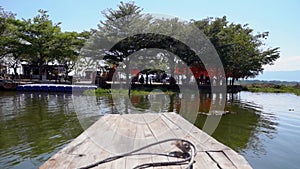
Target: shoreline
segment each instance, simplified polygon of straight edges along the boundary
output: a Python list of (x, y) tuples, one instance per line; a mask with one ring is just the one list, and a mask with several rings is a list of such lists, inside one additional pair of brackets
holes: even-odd
[(242, 85), (243, 88), (242, 91), (258, 92), (271, 93), (287, 93), (296, 94), (294, 95), (300, 96), (300, 85), (296, 84), (298, 85), (290, 86), (286, 85), (268, 84), (251, 84), (247, 85)]

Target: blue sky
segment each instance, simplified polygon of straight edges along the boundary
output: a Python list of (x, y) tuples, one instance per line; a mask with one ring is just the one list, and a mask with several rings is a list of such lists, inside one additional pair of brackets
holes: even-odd
[[(283, 1), (275, 0), (250, 0), (246, 1), (230, 0), (187, 0), (183, 1), (175, 0), (145, 0), (143, 1), (135, 1), (138, 6), (142, 7), (144, 13), (148, 13), (165, 14), (178, 17), (185, 20), (193, 19), (198, 20), (208, 17), (221, 17), (226, 15), (229, 21), (236, 23), (246, 23), (257, 32), (270, 31), (270, 37), (266, 42), (269, 47), (280, 47), (281, 57), (273, 66), (265, 66), (266, 71), (300, 70), (300, 11), (300, 1), (296, 0)], [(11, 11), (17, 14), (17, 18), (31, 18), (36, 15), (38, 9), (43, 9), (49, 11), (50, 17), (54, 22), (62, 22), (62, 29), (65, 31), (79, 31), (88, 30), (91, 28), (96, 28), (99, 21), (104, 19), (100, 12), (108, 8), (116, 8), (120, 1), (114, 0), (89, 0), (85, 1), (79, 0), (20, 0), (0, 0), (0, 5), (7, 11)], [(125, 0), (122, 2), (128, 2)]]

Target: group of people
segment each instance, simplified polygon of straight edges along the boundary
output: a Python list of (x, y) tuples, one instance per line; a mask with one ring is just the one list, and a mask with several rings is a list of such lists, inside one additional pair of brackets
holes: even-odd
[[(151, 83), (155, 80), (150, 77), (149, 79), (149, 75), (147, 72), (146, 77), (143, 76), (145, 75), (141, 75), (139, 79), (139, 75), (134, 76), (132, 79), (131, 83), (134, 84), (136, 83), (134, 82), (139, 82), (141, 84), (153, 84)], [(161, 83), (165, 84), (167, 83), (168, 75), (166, 73), (164, 73), (160, 76), (157, 77), (159, 78), (157, 82), (163, 82)], [(169, 83), (172, 84), (176, 84), (176, 82), (175, 78), (171, 76), (169, 79)]]
[[(142, 74), (140, 78), (139, 79), (139, 75), (137, 75), (133, 77), (131, 81), (131, 84), (135, 84), (135, 82), (139, 82), (140, 84), (144, 84), (145, 83), (145, 79), (143, 75)], [(148, 76), (146, 76), (146, 84), (148, 84), (148, 80), (149, 80)], [(150, 83), (151, 85), (151, 81), (150, 79)]]
[(209, 85), (211, 83), (210, 80), (209, 76), (204, 76), (204, 74), (203, 74), (197, 79), (197, 83), (201, 85)]

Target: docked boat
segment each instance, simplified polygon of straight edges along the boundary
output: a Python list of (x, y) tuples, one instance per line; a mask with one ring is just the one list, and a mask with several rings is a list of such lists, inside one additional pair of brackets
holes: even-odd
[(4, 79), (0, 79), (0, 89), (5, 90), (16, 90), (18, 85), (18, 84), (11, 80)]

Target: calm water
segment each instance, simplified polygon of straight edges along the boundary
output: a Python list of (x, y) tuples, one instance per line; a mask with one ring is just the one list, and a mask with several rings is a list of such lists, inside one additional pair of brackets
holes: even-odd
[[(0, 91), (0, 168), (36, 168), (67, 144), (102, 115), (109, 113), (130, 113), (134, 111), (147, 112), (162, 112), (173, 111), (180, 112), (183, 108), (186, 112), (198, 102), (200, 102), (199, 112), (204, 112), (208, 112), (211, 102), (214, 102), (220, 96), (205, 95), (201, 95), (199, 99), (191, 98), (185, 98), (180, 95), (150, 95), (132, 96), (129, 100), (124, 97), (113, 98), (108, 96), (98, 97), (89, 97), (66, 94), (28, 93), (6, 92)], [(274, 169), (298, 169), (300, 165), (300, 97), (290, 94), (274, 94), (242, 92), (240, 94), (226, 96), (228, 101), (225, 108), (228, 114), (223, 115), (218, 127), (212, 136), (239, 152), (247, 159), (254, 168), (263, 169), (267, 168)], [(204, 113), (200, 113), (196, 119), (192, 119), (196, 126), (202, 128), (207, 117)], [(183, 101), (188, 105), (181, 104)]]

